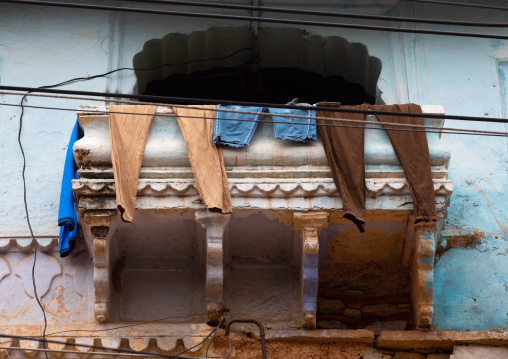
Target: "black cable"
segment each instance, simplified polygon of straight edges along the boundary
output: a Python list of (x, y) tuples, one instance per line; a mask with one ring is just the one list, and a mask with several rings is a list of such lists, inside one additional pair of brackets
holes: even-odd
[(207, 351), (208, 353), (208, 348), (213, 340), (219, 328), (219, 325), (222, 323), (219, 323), (216, 328), (211, 332), (199, 343), (177, 354), (179, 356), (195, 348), (200, 345), (202, 345), (213, 333), (213, 337), (212, 339), (208, 345), (206, 353)]
[(0, 0), (0, 2), (33, 5), (74, 8), (93, 10), (116, 11), (123, 12), (140, 13), (188, 17), (222, 19), (240, 21), (255, 21), (267, 23), (277, 23), (299, 25), (357, 29), (363, 30), (408, 33), (413, 33), (439, 35), (465, 37), (497, 39), (508, 40), (508, 35), (484, 34), (480, 33), (458, 32), (407, 28), (367, 25), (312, 21), (271, 18), (264, 18), (249, 16), (202, 13), (148, 9), (97, 5), (79, 4), (30, 0)]
[[(151, 71), (160, 68), (168, 66), (177, 67), (199, 62), (214, 61), (224, 60), (234, 56), (239, 53), (247, 50), (251, 50), (250, 46), (236, 51), (228, 55), (223, 57), (194, 60), (187, 61), (179, 64), (170, 64), (168, 63), (159, 65), (152, 68), (132, 68), (126, 67), (120, 68), (113, 70), (100, 74), (87, 77), (79, 77), (68, 80), (54, 85), (48, 86), (44, 86), (34, 89), (48, 89), (62, 86), (70, 84), (81, 81), (86, 81), (98, 78), (107, 76), (116, 72), (125, 70), (140, 71)], [(34, 91), (27, 91), (30, 92), (36, 92)], [(1, 3), (4, 0), (0, 0)]]
[[(22, 122), (24, 111), (23, 102), (26, 97), (26, 95), (22, 97), (20, 104), (21, 106), (21, 112), (19, 122), (18, 141), (19, 147), (21, 151), (23, 159), (22, 177), (23, 187), (23, 193), (24, 205), (26, 217), (27, 222), (34, 246), (34, 259), (31, 272), (32, 278), (32, 282), (34, 291), (34, 295), (37, 302), (43, 314), (44, 322), (43, 337), (43, 348), (46, 349), (46, 344), (45, 339), (47, 327), (47, 319), (45, 310), (40, 300), (37, 292), (37, 288), (35, 278), (35, 268), (37, 260), (37, 242), (35, 237), (33, 231), (29, 217), (29, 212), (28, 210), (25, 172), (26, 168), (26, 159), (24, 151), (21, 140), (22, 126), (23, 122)], [(45, 353), (46, 359), (49, 359), (46, 351)]]
[[(176, 355), (167, 354), (159, 353), (154, 353), (143, 351), (137, 351), (129, 349), (117, 348), (112, 348), (101, 346), (73, 343), (74, 346), (87, 348), (94, 349), (107, 350), (120, 353), (125, 353), (136, 354), (138, 357), (140, 354), (152, 357), (174, 359), (193, 359), (190, 357), (183, 357), (178, 354)], [(22, 340), (45, 342), (55, 344), (61, 344), (68, 345), (68, 342), (52, 340), (45, 340), (37, 338), (31, 337), (13, 335), (0, 333), (0, 337), (7, 338)], [(203, 344), (204, 342), (214, 331), (212, 331), (204, 340), (197, 345)]]
[[(369, 124), (365, 124), (361, 126), (356, 126), (349, 124), (318, 123), (317, 122), (316, 127), (341, 127), (365, 129), (372, 129), (386, 131), (416, 132), (457, 134), (468, 135), (490, 136), (495, 137), (508, 137), (508, 133), (504, 132), (497, 132), (491, 133), (479, 130), (467, 130), (470, 131), (476, 131), (474, 132), (465, 132), (461, 130), (448, 130), (444, 129), (440, 130), (426, 129), (419, 130), (415, 129), (395, 128), (393, 127), (401, 124), (385, 124), (387, 128), (377, 126), (373, 127), (367, 126)], [(216, 119), (228, 121), (262, 122), (265, 120), (257, 120), (241, 118), (229, 119), (231, 118), (194, 116), (177, 116), (181, 118), (210, 119)], [(149, 114), (109, 111), (99, 111), (85, 111), (89, 113), (95, 113), (99, 115), (107, 115), (112, 113), (123, 114), (127, 114), (139, 116), (154, 116), (153, 114)], [(25, 107), (40, 109), (66, 111), (79, 112), (79, 109), (38, 106), (31, 106), (25, 105)], [(331, 118), (326, 119), (332, 122), (343, 122), (341, 119)], [(176, 115), (170, 114), (158, 114), (158, 116), (167, 117), (173, 117)], [(292, 122), (293, 125), (309, 125), (305, 122)], [(276, 121), (272, 120), (272, 123), (288, 124), (287, 122), (281, 121)], [(9, 104), (3, 103), (4, 106), (9, 106), (20, 107), (16, 104)], [(373, 125), (378, 125), (378, 123), (372, 122)]]
[[(35, 278), (35, 269), (37, 258), (37, 244), (30, 221), (27, 201), (25, 172), (26, 168), (26, 159), (23, 146), (21, 141), (21, 137), (24, 111), (24, 102), (26, 95), (33, 91), (27, 91), (20, 101), (21, 112), (19, 120), (18, 142), (23, 158), (22, 179), (23, 183), (24, 203), (26, 218), (34, 246), (34, 259), (32, 269), (32, 279), (35, 298), (43, 314), (44, 321), (44, 325), (42, 337), (43, 343), (43, 348), (46, 349), (46, 342), (47, 318), (45, 310), (38, 295)], [(238, 50), (226, 56), (217, 58), (196, 60), (192, 60), (179, 64), (164, 64), (151, 68), (146, 69), (146, 68), (137, 69), (131, 68), (121, 68), (110, 71), (103, 74), (96, 75), (89, 77), (80, 77), (61, 82), (53, 85), (39, 87), (33, 90), (47, 90), (81, 81), (86, 81), (105, 76), (123, 70), (138, 70), (142, 71), (147, 70), (155, 70), (155, 69), (167, 66), (181, 66), (197, 62), (216, 60), (221, 60), (229, 58), (243, 51), (250, 50), (250, 47)], [(46, 351), (44, 351), (46, 359), (49, 359)]]
[[(130, 324), (114, 327), (101, 329), (91, 330), (78, 329), (58, 331), (47, 334), (45, 336), (52, 336), (58, 334), (73, 332), (88, 332), (90, 333), (103, 332), (138, 326), (152, 323), (169, 319), (181, 319), (188, 318), (200, 315), (205, 315), (208, 313), (197, 313), (192, 315), (184, 316), (172, 316), (164, 317), (153, 320), (132, 324)], [(0, 345), (11, 343), (13, 341), (4, 341), (0, 343)], [(41, 336), (35, 336), (32, 338), (38, 338)]]
[(485, 27), (508, 27), (508, 23), (482, 23), (462, 21), (457, 21), (430, 19), (376, 15), (370, 15), (347, 13), (343, 13), (308, 10), (299, 10), (287, 8), (281, 8), (260, 6), (227, 4), (215, 3), (209, 3), (189, 1), (171, 0), (115, 0), (117, 1), (147, 3), (184, 6), (228, 9), (254, 11), (271, 12), (287, 14), (307, 15), (331, 17), (365, 19), (387, 21), (422, 23), (447, 25), (458, 26)]
[(231, 340), (228, 335), (227, 337), (226, 335), (227, 340), (228, 338), (229, 346), (229, 351), (225, 359), (228, 359), (230, 355), (232, 350), (232, 345)]
[(493, 6), (477, 4), (469, 4), (465, 3), (449, 2), (445, 1), (429, 0), (408, 0), (411, 1), (416, 2), (429, 3), (443, 5), (450, 5), (468, 7), (482, 8), (486, 9), (501, 10), (508, 10), (508, 8), (506, 7)]
[[(240, 106), (267, 107), (293, 109), (308, 110), (308, 106), (290, 105), (285, 105), (268, 103), (233, 101), (205, 99), (174, 97), (144, 95), (124, 94), (104, 92), (46, 89), (29, 87), (11, 86), (0, 85), (0, 90), (6, 90), (28, 92), (53, 93), (57, 94), (76, 95), (102, 97), (122, 98), (143, 100), (149, 102), (170, 102), (175, 103), (198, 104), (233, 105)], [(340, 108), (320, 106), (314, 106), (312, 110), (346, 113), (355, 113), (377, 115), (385, 115), (425, 118), (457, 120), (481, 122), (508, 123), (508, 119), (503, 118), (483, 117), (440, 114), (424, 114), (400, 112), (351, 109)]]
[(215, 331), (210, 341), (207, 346), (205, 354), (205, 358), (208, 358), (208, 352), (211, 345), (214, 339), (217, 334), (219, 328), (220, 322), (217, 326)]

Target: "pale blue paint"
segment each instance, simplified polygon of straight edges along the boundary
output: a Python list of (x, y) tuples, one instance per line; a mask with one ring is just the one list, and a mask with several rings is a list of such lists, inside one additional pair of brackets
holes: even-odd
[[(439, 329), (479, 330), (508, 327), (507, 285), (508, 281), (507, 245), (508, 229), (508, 142), (501, 138), (454, 135), (445, 135), (441, 139), (451, 152), (449, 175), (455, 186), (446, 223), (447, 228), (477, 230), (485, 235), (480, 247), (475, 249), (453, 249), (443, 254), (437, 263), (434, 275), (434, 325)], [(73, 78), (102, 73), (118, 67), (132, 67), (132, 59), (147, 40), (161, 38), (171, 32), (188, 33), (215, 25), (245, 25), (237, 22), (203, 19), (197, 20), (159, 16), (20, 6), (3, 4), (0, 16), (0, 83), (8, 85), (42, 86)], [(382, 59), (383, 69), (378, 84), (386, 103), (409, 102), (444, 105), (447, 113), (478, 116), (507, 117), (508, 96), (508, 41), (407, 34), (403, 35), (351, 30), (308, 28), (309, 31), (324, 36), (340, 36), (351, 42), (362, 42), (368, 47), (370, 55)], [(75, 119), (75, 113), (38, 110), (26, 110), (22, 137), (27, 156), (28, 202), (35, 235), (57, 235), (58, 196), (67, 141)], [(0, 236), (28, 236), (23, 207), (21, 176), (22, 159), (17, 143), (19, 108), (0, 107), (0, 148), (1, 154), (0, 177)], [(461, 18), (473, 16), (476, 21), (505, 21), (505, 13), (442, 7), (437, 12), (433, 6), (411, 5), (401, 2), (401, 15), (434, 18)], [(97, 91), (109, 90), (130, 93), (135, 88), (136, 80), (133, 72), (125, 71), (107, 78), (78, 83), (64, 88)], [(508, 125), (447, 121), (444, 126), (508, 131)], [(80, 105), (80, 101), (59, 101), (31, 98), (28, 103), (34, 105), (63, 105), (72, 108)], [(326, 248), (326, 240), (349, 225), (338, 228), (332, 226), (321, 233), (322, 248)], [(399, 8), (387, 6), (371, 12), (397, 14)], [(18, 103), (18, 97), (4, 95), (0, 102)], [(486, 32), (507, 34), (506, 29), (481, 29)], [(320, 252), (320, 266), (328, 265)], [(434, 26), (448, 31), (456, 28)], [(353, 10), (354, 1), (346, 1)], [(298, 2), (291, 2), (291, 6), (298, 7)], [(328, 10), (333, 2), (321, 9)], [(471, 32), (478, 29), (461, 28)]]

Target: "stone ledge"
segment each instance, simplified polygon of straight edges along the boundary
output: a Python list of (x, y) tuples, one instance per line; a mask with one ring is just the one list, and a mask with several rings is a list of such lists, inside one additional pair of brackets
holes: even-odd
[(494, 331), (479, 331), (475, 332), (459, 331), (443, 331), (439, 332), (433, 331), (426, 332), (418, 331), (383, 331), (379, 337), (375, 340), (375, 346), (380, 349), (401, 350), (406, 351), (420, 349), (440, 349), (451, 352), (455, 344), (456, 345), (474, 344), (496, 346), (508, 346), (508, 332)]
[[(363, 329), (355, 330), (346, 330), (332, 329), (330, 330), (267, 330), (266, 335), (266, 340), (271, 341), (308, 342), (330, 343), (339, 342), (349, 342), (374, 343), (374, 334), (372, 331)], [(259, 338), (259, 333), (256, 332), (252, 334), (254, 338)]]

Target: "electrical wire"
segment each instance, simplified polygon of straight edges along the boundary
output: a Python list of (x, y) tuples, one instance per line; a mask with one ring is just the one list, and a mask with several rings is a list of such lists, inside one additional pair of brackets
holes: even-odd
[[(29, 92), (45, 93), (77, 95), (103, 97), (122, 98), (143, 100), (151, 102), (163, 102), (167, 107), (169, 101), (177, 103), (197, 104), (234, 105), (239, 106), (268, 107), (292, 109), (308, 110), (309, 106), (297, 105), (285, 105), (269, 103), (252, 102), (221, 100), (190, 98), (161, 96), (141, 95), (101, 92), (66, 90), (13, 86), (8, 86), (0, 85), (0, 90), (7, 90)], [(318, 106), (314, 106), (313, 110), (334, 112), (353, 113), (368, 114), (426, 118), (456, 120), (502, 123), (508, 123), (508, 119), (502, 118), (469, 116), (441, 114), (425, 114), (401, 112), (365, 110)]]
[[(138, 323), (119, 326), (108, 328), (98, 329), (92, 330), (78, 329), (58, 331), (46, 334), (46, 336), (52, 336), (58, 334), (74, 332), (86, 332), (91, 333), (104, 332), (108, 331), (134, 327), (157, 322), (169, 319), (181, 319), (188, 318), (201, 315), (205, 315), (208, 313), (196, 313), (191, 315), (185, 316), (170, 316), (159, 318), (154, 320), (146, 321)], [(5, 341), (0, 343), (0, 345), (11, 343), (13, 341)], [(40, 338), (40, 336), (35, 336), (32, 338)]]
[[(30, 220), (29, 215), (27, 200), (27, 188), (25, 175), (26, 167), (26, 158), (21, 139), (23, 120), (22, 122), (24, 111), (23, 102), (26, 97), (27, 96), (23, 96), (20, 103), (21, 107), (21, 112), (19, 121), (18, 140), (18, 144), (22, 154), (23, 162), (22, 172), (23, 194), (24, 206), (27, 224), (28, 225), (33, 244), (34, 244), (34, 258), (31, 273), (34, 292), (34, 296), (42, 312), (44, 321), (43, 338), (44, 340), (46, 335), (47, 325), (47, 318), (45, 310), (41, 302), (37, 292), (37, 288), (35, 278), (35, 268), (37, 260), (37, 254), (38, 250), (37, 243), (36, 239), (34, 235)], [(46, 349), (46, 344), (43, 340), (43, 348)], [(49, 359), (46, 351), (45, 353), (46, 359)]]
[[(45, 310), (38, 295), (35, 278), (35, 268), (37, 260), (37, 242), (35, 237), (33, 231), (29, 217), (26, 189), (27, 189), (25, 176), (26, 166), (26, 159), (23, 146), (21, 140), (24, 110), (24, 101), (31, 91), (28, 91), (21, 99), (20, 103), (21, 111), (19, 120), (18, 143), (22, 155), (23, 161), (22, 176), (24, 205), (27, 223), (29, 228), (32, 240), (34, 244), (34, 259), (32, 267), (32, 280), (35, 298), (43, 314), (44, 324), (42, 337), (43, 341), (43, 348), (46, 349), (45, 338), (46, 338), (47, 322), (47, 318)], [(151, 68), (146, 69), (146, 68), (137, 69), (131, 68), (120, 68), (101, 74), (96, 75), (89, 77), (80, 77), (61, 82), (53, 85), (43, 86), (33, 90), (46, 90), (82, 81), (88, 81), (100, 77), (104, 77), (116, 72), (124, 70), (152, 70), (167, 66), (181, 66), (192, 63), (197, 62), (215, 60), (221, 60), (229, 58), (241, 52), (252, 49), (250, 47), (238, 50), (226, 56), (212, 59), (204, 59), (187, 61), (181, 64), (164, 64)], [(46, 351), (44, 351), (46, 359), (49, 359)]]
[[(219, 323), (216, 328), (216, 329), (211, 332), (199, 343), (177, 354), (179, 356), (201, 345), (213, 334), (214, 334), (214, 338), (218, 330), (219, 326), (221, 322), (219, 322)], [(211, 343), (211, 342), (210, 342), (208, 346), (209, 347)], [(213, 338), (210, 340), (213, 341)], [(207, 350), (206, 352), (208, 352), (208, 347)]]
[(506, 7), (493, 6), (477, 4), (469, 4), (465, 3), (449, 2), (445, 1), (429, 0), (410, 0), (408, 1), (416, 2), (429, 3), (443, 5), (451, 5), (456, 6), (471, 7), (488, 9), (499, 10), (508, 10), (508, 8)]
[(205, 358), (208, 358), (208, 352), (211, 345), (218, 331), (220, 323), (217, 326), (217, 327), (210, 341), (207, 346), (205, 354)]
[[(467, 129), (451, 128), (413, 124), (403, 124), (391, 122), (383, 122), (383, 125), (388, 126), (393, 126), (413, 128), (432, 129), (436, 129), (440, 133), (443, 131), (454, 131), (472, 133), (499, 134), (497, 135), (504, 134), (503, 132), (480, 130), (471, 130)], [(314, 119), (325, 120), (335, 122), (343, 122), (356, 124), (361, 123), (373, 125), (372, 121), (330, 118), (326, 117), (312, 117), (299, 115), (281, 114), (277, 114), (277, 117), (282, 117), (291, 119), (296, 118), (307, 120), (308, 119)], [(158, 106), (183, 108), (194, 109), (202, 109), (199, 107), (177, 105), (162, 103), (141, 102), (124, 100), (114, 100), (110, 99), (106, 102), (125, 103), (137, 105), (158, 105)], [(102, 102), (106, 100), (90, 97), (63, 96), (42, 94), (28, 94), (24, 96), (30, 96), (50, 98), (69, 99), (92, 101), (98, 101)], [(266, 113), (240, 110), (221, 109), (220, 112), (258, 115), (266, 115)], [(9, 95), (22, 95), (15, 92), (0, 91), (0, 95), (4, 94)], [(108, 109), (107, 113), (133, 114), (134, 113), (120, 112), (110, 112)], [(224, 120), (234, 120), (220, 117), (215, 117), (215, 119)], [(204, 118), (202, 117), (190, 116), (187, 118)], [(150, 114), (139, 114), (142, 115), (152, 115)], [(307, 111), (310, 107), (306, 107)], [(101, 110), (93, 110), (97, 112)], [(304, 123), (296, 123), (300, 125)]]
[[(117, 348), (112, 348), (108, 347), (85, 344), (72, 343), (74, 344), (71, 344), (77, 347), (81, 347), (93, 349), (108, 350), (115, 352), (122, 353), (135, 354), (137, 357), (139, 354), (152, 357), (173, 359), (175, 358), (184, 359), (190, 359), (190, 357), (179, 356), (180, 354), (173, 355), (169, 354), (158, 353), (154, 353), (143, 351), (137, 351), (129, 349)], [(68, 345), (68, 342), (53, 340), (35, 338), (31, 337), (12, 335), (8, 334), (0, 333), (0, 337), (8, 338), (12, 339), (34, 341), (45, 342), (53, 344), (59, 344)], [(197, 345), (191, 348), (193, 348), (204, 343), (214, 331), (212, 331), (207, 337)], [(46, 356), (48, 351), (54, 351), (46, 349)], [(30, 349), (24, 349), (27, 350), (32, 350)]]
[[(499, 137), (508, 137), (508, 132), (484, 131), (461, 129), (455, 129), (455, 131), (449, 131), (445, 128), (444, 130), (438, 127), (439, 131), (393, 128), (392, 126), (426, 127), (430, 127), (431, 126), (410, 125), (406, 124), (388, 123), (382, 123), (390, 127), (385, 129), (385, 128), (378, 126), (371, 127), (367, 126), (340, 125), (336, 124), (317, 123), (316, 126), (331, 127), (342, 127), (351, 128), (372, 129), (386, 131), (420, 132), (435, 133), (461, 134), (468, 135), (479, 135)], [(140, 116), (154, 116), (153, 114), (145, 113), (133, 113), (121, 111), (111, 111), (93, 110), (89, 109), (85, 110), (81, 109), (65, 108), (41, 106), (34, 106), (24, 105), (24, 107), (40, 109), (79, 112), (94, 113), (102, 115), (107, 115), (111, 113), (135, 115)], [(263, 120), (245, 119), (240, 118), (236, 119), (218, 117), (186, 116), (177, 116), (180, 118), (205, 119), (216, 119), (228, 121), (232, 120), (236, 121), (255, 122), (263, 122)], [(322, 117), (316, 117), (316, 118), (334, 122), (348, 122), (365, 123), (373, 125), (376, 125), (377, 123), (366, 121), (359, 121), (353, 120)], [(156, 116), (163, 117), (175, 117), (175, 114), (168, 114), (160, 113)], [(308, 123), (302, 122), (292, 122), (293, 125), (308, 125)], [(4, 103), (1, 105), (17, 107), (21, 105)], [(272, 123), (289, 124), (286, 122), (272, 120)], [(293, 117), (302, 117), (307, 119), (315, 117), (298, 116), (294, 115)], [(266, 115), (266, 113), (258, 112), (253, 113)], [(282, 116), (278, 114), (277, 116)]]
[[(73, 350), (65, 350), (49, 349), (45, 349), (29, 348), (29, 349), (17, 347), (11, 347), (7, 349), (10, 350), (20, 350), (25, 351), (23, 350), (34, 352), (46, 352), (44, 353), (50, 352), (66, 354), (81, 354), (79, 355), (88, 354), (81, 351)], [(98, 352), (93, 352), (93, 355), (116, 356), (139, 357), (146, 357), (146, 355), (142, 354), (134, 354), (120, 353)], [(4, 349), (6, 348), (1, 348)]]
[(115, 0), (121, 2), (129, 2), (148, 3), (196, 7), (214, 8), (269, 12), (288, 14), (306, 15), (330, 17), (349, 18), (405, 22), (421, 23), (460, 26), (481, 27), (508, 27), (508, 23), (484, 23), (461, 21), (457, 21), (430, 19), (376, 15), (371, 15), (348, 13), (344, 13), (309, 10), (299, 10), (287, 8), (281, 8), (260, 6), (211, 3), (189, 1), (169, 0)]
[(0, 0), (2, 2), (30, 5), (38, 5), (45, 6), (75, 8), (93, 10), (113, 11), (162, 15), (203, 18), (221, 19), (239, 21), (256, 21), (266, 23), (276, 23), (298, 25), (356, 29), (372, 31), (384, 31), (389, 32), (412, 33), (450, 36), (483, 38), (508, 40), (508, 35), (483, 34), (481, 33), (459, 32), (421, 29), (413, 28), (403, 28), (383, 26), (338, 23), (303, 20), (284, 19), (274, 18), (234, 15), (203, 13), (161, 10), (111, 6), (53, 2), (33, 0)]
[(228, 338), (229, 346), (229, 351), (225, 359), (228, 359), (230, 355), (232, 350), (232, 345), (231, 340), (228, 335), (227, 337), (226, 335), (227, 340)]

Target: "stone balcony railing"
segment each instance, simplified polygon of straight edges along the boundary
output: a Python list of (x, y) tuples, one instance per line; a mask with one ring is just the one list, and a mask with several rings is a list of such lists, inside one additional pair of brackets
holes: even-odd
[[(108, 115), (92, 113), (105, 107), (81, 106), (79, 121), (85, 136), (74, 145), (74, 156), (81, 169), (73, 185), (80, 221), (84, 226), (87, 245), (94, 262), (95, 316), (99, 322), (149, 320), (168, 314), (184, 312), (188, 318), (179, 322), (213, 322), (226, 312), (231, 317), (249, 316), (263, 321), (273, 328), (305, 327), (315, 328), (319, 270), (318, 258), (327, 255), (320, 252), (318, 234), (332, 223), (344, 226), (350, 224), (341, 218), (342, 202), (333, 182), (321, 141), (303, 144), (274, 139), (272, 124), (267, 121), (260, 124), (250, 146), (242, 149), (224, 148), (224, 160), (229, 181), (233, 207), (232, 216), (208, 213), (197, 192), (183, 137), (170, 108), (159, 107), (151, 125), (140, 174), (134, 223), (124, 224), (116, 217), (115, 186), (111, 161)], [(401, 167), (385, 132), (373, 129), (365, 129), (365, 155), (368, 217), (377, 222), (404, 223), (405, 233), (402, 242), (394, 245), (402, 250), (392, 255), (411, 275), (412, 304), (415, 328), (430, 327), (432, 316), (432, 279), (435, 244), (442, 227), (442, 222), (412, 226), (413, 200)], [(446, 176), (450, 155), (440, 140), (440, 133), (428, 133), (428, 138), (437, 209), (443, 220), (453, 186)], [(140, 311), (138, 305), (149, 292), (153, 292), (152, 310)], [(422, 106), (424, 113), (444, 113), (441, 106)], [(427, 125), (442, 126), (443, 120), (425, 119)], [(179, 288), (162, 296), (160, 287)], [(367, 120), (380, 127), (375, 116), (367, 116)], [(275, 303), (268, 304), (271, 297), (276, 297)]]

